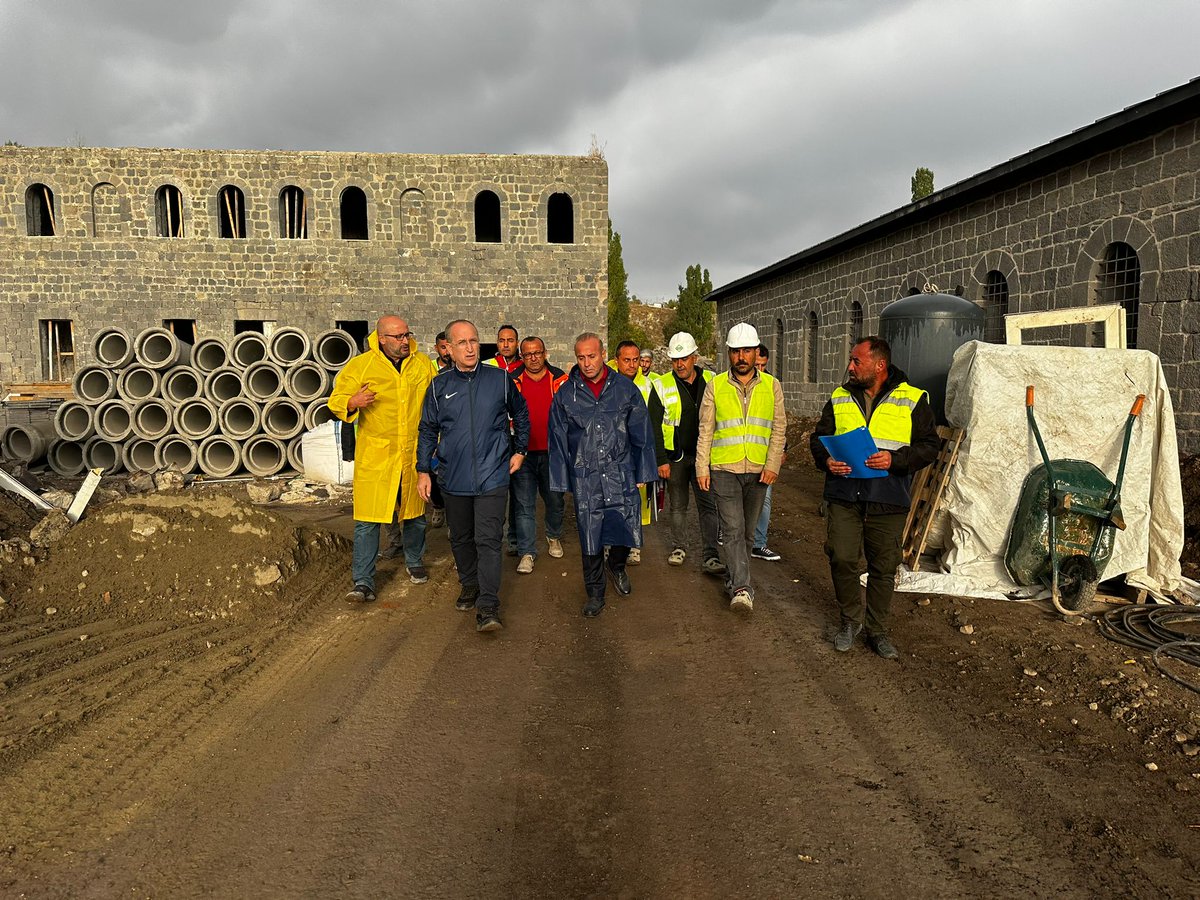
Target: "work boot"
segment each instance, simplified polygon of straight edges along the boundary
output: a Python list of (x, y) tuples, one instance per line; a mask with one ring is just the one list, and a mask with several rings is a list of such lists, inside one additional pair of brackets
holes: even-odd
[(477, 632), (489, 632), (501, 630), (503, 626), (496, 610), (489, 610), (477, 613), (476, 624)]
[(675, 547), (671, 552), (667, 560), (668, 564), (674, 566), (682, 566), (686, 558), (686, 551), (682, 548)]
[(735, 611), (749, 613), (753, 607), (753, 601), (749, 591), (743, 588), (736, 591), (733, 596), (730, 602), (730, 608)]
[(884, 659), (891, 660), (898, 659), (899, 655), (898, 650), (890, 640), (887, 634), (883, 633), (873, 634), (867, 636), (867, 642), (878, 656)]
[(640, 548), (631, 548), (627, 558), (627, 565), (640, 565), (641, 559)]
[(584, 606), (582, 613), (584, 617), (593, 618), (599, 616), (605, 605), (605, 601), (603, 597), (591, 597)]
[(556, 538), (548, 538), (548, 553), (551, 558), (562, 558), (564, 554), (563, 547), (560, 539)]
[(534, 557), (530, 554), (526, 554), (522, 556), (516, 568), (517, 573), (524, 574), (529, 574), (533, 572), (534, 568)]
[(837, 633), (834, 639), (834, 649), (839, 652), (846, 652), (850, 650), (853, 645), (854, 640), (861, 630), (862, 626), (851, 623), (845, 623)]
[(702, 564), (702, 571), (707, 574), (715, 576), (721, 576), (727, 574), (727, 568), (718, 557), (711, 557), (704, 560)]
[(456, 602), (456, 609), (460, 611), (468, 611), (474, 609), (476, 601), (479, 595), (479, 591), (478, 587), (467, 587), (463, 586), (460, 595)]

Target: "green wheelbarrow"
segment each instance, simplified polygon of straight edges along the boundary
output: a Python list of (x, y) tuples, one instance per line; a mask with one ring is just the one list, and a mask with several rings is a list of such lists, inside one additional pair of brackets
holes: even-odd
[(1116, 482), (1111, 481), (1091, 462), (1072, 459), (1050, 459), (1034, 416), (1034, 386), (1026, 387), (1026, 416), (1044, 462), (1028, 473), (1021, 492), (1004, 559), (1006, 569), (1015, 582), (1022, 585), (1044, 584), (1050, 589), (1052, 603), (1060, 613), (1069, 614), (1084, 608), (1093, 598), (1112, 553), (1115, 530), (1125, 528), (1119, 501), (1133, 426), (1143, 407), (1145, 395), (1137, 395), (1126, 423)]

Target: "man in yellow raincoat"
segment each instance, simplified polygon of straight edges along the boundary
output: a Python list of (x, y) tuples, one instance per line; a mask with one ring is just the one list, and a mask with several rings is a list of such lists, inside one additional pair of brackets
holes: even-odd
[(368, 338), (369, 350), (353, 358), (338, 375), (327, 406), (341, 419), (357, 426), (353, 490), (355, 526), (352, 565), (353, 588), (346, 597), (351, 600), (375, 600), (375, 573), (381, 525), (402, 521), (405, 562), (411, 581), (420, 585), (429, 579), (422, 561), (425, 547), (425, 505), (416, 488), (416, 443), (423, 396), (434, 375), (433, 362), (417, 349), (405, 319), (390, 314), (379, 319), (375, 330)]

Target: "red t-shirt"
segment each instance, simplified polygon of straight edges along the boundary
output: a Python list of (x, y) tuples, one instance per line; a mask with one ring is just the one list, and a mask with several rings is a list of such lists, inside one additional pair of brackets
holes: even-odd
[(608, 376), (609, 372), (609, 366), (603, 365), (600, 376), (595, 382), (585, 377), (583, 378), (584, 382), (598, 399)]
[(530, 424), (530, 433), (528, 447), (529, 451), (548, 451), (548, 421), (553, 392), (554, 375), (547, 369), (540, 380), (533, 380), (527, 373), (520, 376), (517, 381), (528, 408)]

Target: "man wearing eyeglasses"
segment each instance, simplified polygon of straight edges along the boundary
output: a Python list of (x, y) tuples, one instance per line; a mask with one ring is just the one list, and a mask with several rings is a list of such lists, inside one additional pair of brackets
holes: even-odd
[(346, 598), (358, 602), (375, 600), (375, 575), (381, 525), (401, 522), (406, 569), (413, 584), (429, 581), (423, 562), (425, 546), (425, 502), (417, 490), (416, 455), (418, 428), (424, 394), (434, 375), (433, 362), (419, 350), (404, 318), (390, 314), (379, 319), (375, 330), (368, 338), (368, 350), (352, 359), (338, 375), (327, 406), (343, 421), (357, 427), (353, 492), (355, 525), (352, 564), (353, 587)]

